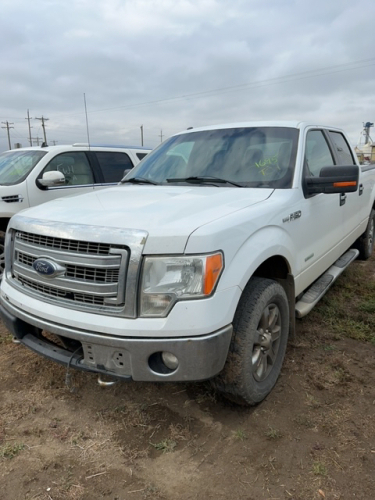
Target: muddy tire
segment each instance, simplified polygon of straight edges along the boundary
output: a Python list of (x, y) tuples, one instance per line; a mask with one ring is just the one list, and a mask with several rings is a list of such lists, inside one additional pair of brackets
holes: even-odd
[(0, 281), (3, 274), (5, 265), (5, 261), (4, 246), (4, 236), (0, 236)]
[(233, 323), (234, 330), (227, 360), (222, 372), (212, 380), (213, 386), (225, 397), (238, 404), (247, 405), (254, 405), (262, 401), (270, 392), (274, 386), (280, 374), (287, 344), (289, 329), (289, 309), (287, 297), (282, 286), (273, 280), (255, 277), (250, 280), (243, 293), (236, 312)]
[(373, 209), (371, 212), (366, 230), (361, 237), (357, 240), (356, 244), (356, 248), (359, 250), (359, 254), (358, 259), (362, 260), (366, 260), (370, 258), (373, 252), (374, 244), (375, 220), (375, 212)]

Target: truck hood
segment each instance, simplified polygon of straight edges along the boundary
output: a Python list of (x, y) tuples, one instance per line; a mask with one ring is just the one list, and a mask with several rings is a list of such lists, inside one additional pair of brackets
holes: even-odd
[(183, 253), (189, 235), (198, 228), (234, 212), (266, 200), (272, 193), (274, 189), (236, 188), (200, 186), (159, 186), (137, 185), (122, 185), (74, 197), (61, 198), (23, 211), (21, 215), (41, 221), (60, 223), (110, 227), (125, 229), (139, 229), (147, 231), (149, 235), (144, 249), (145, 253)]

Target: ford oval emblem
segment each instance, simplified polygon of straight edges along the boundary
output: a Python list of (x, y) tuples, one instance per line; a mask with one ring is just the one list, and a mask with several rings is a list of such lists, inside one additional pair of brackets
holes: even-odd
[(41, 276), (51, 278), (65, 273), (66, 269), (62, 266), (51, 260), (44, 258), (39, 258), (34, 261), (32, 266), (35, 271)]

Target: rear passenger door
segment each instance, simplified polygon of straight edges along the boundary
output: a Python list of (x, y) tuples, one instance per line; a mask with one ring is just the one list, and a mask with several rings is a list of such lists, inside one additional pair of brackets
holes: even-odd
[[(357, 228), (363, 220), (369, 217), (368, 208), (370, 205), (371, 187), (360, 183), (359, 188), (356, 192), (341, 194), (341, 200), (344, 210), (344, 222), (345, 234), (349, 234)], [(356, 165), (353, 152), (351, 150), (344, 135), (338, 131), (330, 130), (328, 133), (336, 159), (337, 165)]]

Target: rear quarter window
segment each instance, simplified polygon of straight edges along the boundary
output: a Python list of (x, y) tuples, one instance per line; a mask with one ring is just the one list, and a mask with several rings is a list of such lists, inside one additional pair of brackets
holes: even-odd
[(95, 152), (98, 161), (103, 174), (105, 184), (106, 183), (117, 183), (122, 179), (124, 175), (124, 171), (128, 169), (132, 169), (134, 165), (126, 153), (116, 152)]

